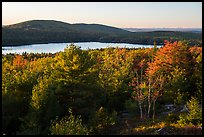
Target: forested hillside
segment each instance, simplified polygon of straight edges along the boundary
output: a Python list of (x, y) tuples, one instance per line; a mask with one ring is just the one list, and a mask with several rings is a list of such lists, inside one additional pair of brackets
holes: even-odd
[(179, 40), (187, 40), (190, 45), (197, 45), (202, 46), (202, 33), (185, 32), (169, 31), (165, 31), (143, 32), (132, 32), (118, 28), (97, 24), (71, 24), (58, 21), (50, 20), (31, 20), (33, 21), (28, 21), (12, 25), (2, 27), (2, 46), (10, 46), (30, 44), (45, 43), (76, 42), (107, 42), (116, 43), (116, 42), (120, 43), (143, 44), (153, 44), (155, 40), (157, 43), (162, 45), (164, 40), (174, 41)]
[[(33, 135), (77, 135), (81, 134), (85, 135), (114, 134), (159, 134), (160, 127), (167, 132), (173, 134), (183, 134), (188, 131), (186, 127), (202, 128), (202, 47), (195, 46), (191, 47), (186, 42), (170, 42), (166, 41), (163, 47), (157, 48), (155, 43), (154, 48), (141, 48), (137, 49), (119, 48), (109, 48), (94, 50), (83, 50), (76, 45), (71, 44), (61, 52), (54, 54), (12, 54), (2, 55), (2, 129), (4, 134)], [(126, 120), (123, 124), (121, 118), (124, 112), (128, 112), (128, 117), (133, 123), (130, 127)], [(162, 107), (168, 104), (172, 104), (177, 108), (170, 113)], [(128, 128), (123, 127), (125, 122)], [(183, 111), (183, 106), (188, 111)]]

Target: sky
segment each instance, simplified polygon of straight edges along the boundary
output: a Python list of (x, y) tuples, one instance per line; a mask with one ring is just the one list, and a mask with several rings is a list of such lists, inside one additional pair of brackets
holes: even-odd
[(9, 25), (25, 21), (32, 20), (54, 20), (72, 23), (102, 24), (122, 28), (202, 28), (202, 2), (2, 2), (2, 25)]

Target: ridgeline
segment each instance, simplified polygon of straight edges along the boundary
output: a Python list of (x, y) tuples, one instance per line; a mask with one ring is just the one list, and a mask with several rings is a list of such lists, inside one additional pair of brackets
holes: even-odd
[(163, 44), (164, 40), (174, 41), (179, 40), (184, 40), (188, 41), (190, 45), (195, 45), (202, 46), (202, 33), (185, 32), (177, 31), (163, 31), (141, 32), (132, 32), (122, 29), (114, 27), (104, 25), (96, 24), (87, 24), (81, 23), (75, 24), (71, 24), (63, 22), (51, 20), (33, 20), (11, 25), (2, 26), (2, 46), (14, 46), (32, 44), (55, 43), (83, 42), (89, 42), (120, 43), (143, 44), (149, 44), (153, 45), (155, 40), (159, 44)]

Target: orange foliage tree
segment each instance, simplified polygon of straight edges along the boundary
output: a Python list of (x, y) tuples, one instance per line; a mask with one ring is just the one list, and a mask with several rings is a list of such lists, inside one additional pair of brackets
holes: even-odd
[(136, 101), (138, 101), (139, 105), (140, 113), (140, 118), (143, 119), (145, 113), (143, 113), (142, 105), (144, 104), (145, 107), (145, 101), (148, 95), (147, 78), (145, 75), (145, 70), (148, 66), (147, 62), (149, 61), (150, 57), (149, 55), (152, 51), (152, 49), (146, 49), (144, 50), (139, 50), (135, 53), (134, 57), (133, 66), (133, 71), (134, 77), (133, 75), (132, 80), (129, 84), (129, 85), (132, 89), (131, 97)]
[(20, 68), (21, 69), (25, 67), (28, 62), (26, 59), (24, 59), (22, 55), (16, 55), (14, 59), (13, 60), (13, 66), (16, 68)]
[(148, 67), (149, 66), (146, 70), (146, 75), (149, 79), (150, 84), (151, 82), (151, 87), (153, 106), (153, 119), (154, 121), (155, 109), (155, 103), (158, 97), (159, 97), (163, 94), (165, 85), (166, 84), (174, 77), (170, 74), (175, 71), (175, 68), (178, 68), (183, 71), (185, 76), (189, 75), (190, 71), (189, 71), (191, 67), (190, 66), (191, 64), (190, 59), (191, 61), (191, 56), (189, 52), (188, 48), (184, 42), (173, 42), (175, 43), (166, 42), (164, 47), (160, 48), (156, 53), (154, 56), (154, 60), (153, 61), (148, 63)]

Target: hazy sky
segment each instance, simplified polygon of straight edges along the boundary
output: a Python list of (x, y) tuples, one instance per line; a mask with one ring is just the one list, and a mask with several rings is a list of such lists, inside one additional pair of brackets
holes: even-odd
[(175, 28), (179, 27), (184, 28), (195, 28), (202, 28), (202, 2), (2, 2), (2, 24), (6, 25), (18, 23), (23, 21), (40, 19), (47, 20), (56, 20), (65, 22), (70, 23), (94, 23), (101, 24), (123, 28), (125, 27), (144, 28), (148, 28), (152, 27), (159, 28)]

